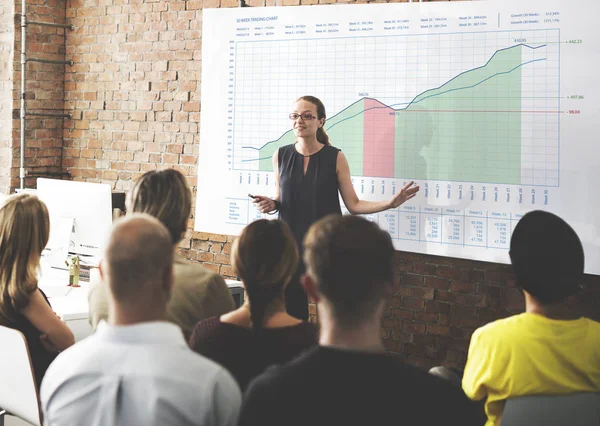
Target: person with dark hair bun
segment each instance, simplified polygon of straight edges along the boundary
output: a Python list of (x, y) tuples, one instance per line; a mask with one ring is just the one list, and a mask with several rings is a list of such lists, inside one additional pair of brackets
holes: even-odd
[(462, 384), (464, 391), (471, 399), (485, 401), (485, 408), (488, 420), (486, 426), (496, 426), (500, 424), (505, 400), (526, 395), (560, 395), (584, 392), (600, 392), (600, 323), (579, 316), (567, 305), (567, 299), (580, 291), (584, 273), (584, 252), (582, 244), (575, 231), (560, 217), (546, 211), (533, 211), (524, 215), (515, 228), (510, 242), (510, 256), (518, 287), (524, 292), (526, 309), (525, 313), (496, 321), (476, 330), (472, 336)]
[[(321, 218), (331, 214), (342, 214), (339, 199), (340, 194), (350, 214), (362, 214), (375, 213), (399, 206), (416, 195), (420, 188), (411, 181), (389, 200), (378, 202), (373, 202), (359, 199), (352, 184), (349, 164), (341, 150), (332, 146), (325, 130), (326, 116), (325, 108), (321, 100), (313, 96), (302, 96), (295, 103), (289, 117), (292, 121), (296, 140), (294, 144), (280, 147), (273, 156), (273, 168), (276, 178), (276, 189), (274, 198), (260, 195), (253, 197), (261, 213), (271, 213), (279, 211), (279, 218), (289, 225), (301, 253), (303, 239), (311, 225)], [(306, 295), (300, 285), (300, 277), (306, 271), (302, 260), (286, 292), (286, 304), (288, 313), (303, 320), (308, 318), (308, 304)]]
[(231, 262), (234, 272), (242, 280), (247, 296), (244, 304), (233, 312), (199, 322), (194, 329), (189, 344), (192, 349), (224, 366), (229, 370), (243, 390), (252, 378), (263, 372), (268, 365), (285, 363), (317, 342), (317, 330), (314, 325), (290, 316), (286, 311), (284, 299), (284, 291), (297, 267), (298, 259), (298, 252), (294, 239), (285, 223), (279, 220), (270, 221), (262, 219), (248, 225), (234, 243), (231, 256)]

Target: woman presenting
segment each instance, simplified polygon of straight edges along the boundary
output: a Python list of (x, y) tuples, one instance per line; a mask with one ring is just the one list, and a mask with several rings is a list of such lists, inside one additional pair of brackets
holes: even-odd
[[(339, 199), (339, 192), (349, 212), (353, 214), (363, 214), (374, 213), (397, 207), (415, 196), (419, 189), (412, 181), (404, 187), (389, 201), (372, 202), (359, 199), (352, 184), (350, 171), (347, 159), (340, 150), (332, 146), (324, 129), (326, 118), (325, 107), (318, 98), (311, 96), (303, 96), (297, 100), (289, 116), (293, 123), (293, 130), (296, 136), (296, 143), (281, 147), (273, 156), (273, 168), (276, 178), (276, 189), (274, 198), (258, 195), (253, 198), (261, 213), (268, 213), (279, 210), (280, 219), (287, 223), (294, 236), (301, 254), (303, 239), (310, 226), (319, 219), (330, 214), (342, 214)], [(286, 290), (285, 296), (287, 313), (305, 321), (308, 317), (308, 307), (307, 298), (300, 284), (300, 278), (305, 269), (301, 259), (298, 268)]]

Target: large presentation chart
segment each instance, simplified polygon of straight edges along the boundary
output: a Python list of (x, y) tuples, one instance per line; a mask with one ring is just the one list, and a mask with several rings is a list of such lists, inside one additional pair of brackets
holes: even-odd
[(422, 186), (418, 196), (398, 208), (366, 216), (389, 232), (397, 248), (402, 250), (507, 263), (510, 237), (517, 222), (527, 211), (538, 209), (553, 211), (571, 223), (585, 243), (587, 272), (600, 274), (600, 194), (595, 185), (600, 182), (599, 113), (600, 88), (596, 69), (600, 64), (600, 34), (597, 29), (600, 6), (595, 0), (585, 0), (573, 4), (557, 0), (520, 2), (498, 1), (216, 9), (204, 10), (201, 135), (198, 168), (199, 172), (195, 230), (237, 235), (245, 225), (260, 217), (274, 218), (258, 213), (247, 194), (273, 195), (275, 188), (272, 159), (278, 148), (296, 141), (288, 115), (297, 97), (314, 94), (324, 102), (327, 112), (326, 130), (334, 147), (340, 148), (349, 162), (354, 187), (360, 199), (387, 200), (412, 179)]

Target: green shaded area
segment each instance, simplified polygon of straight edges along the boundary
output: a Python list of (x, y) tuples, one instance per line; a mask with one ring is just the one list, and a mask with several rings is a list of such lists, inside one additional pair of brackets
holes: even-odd
[[(408, 107), (396, 111), (395, 152), (395, 178), (521, 184), (521, 81), (522, 47), (517, 46), (496, 53), (484, 67), (462, 73), (438, 89), (432, 89), (416, 97)], [(333, 145), (341, 149), (347, 157), (352, 175), (362, 176), (363, 169), (364, 113), (365, 103), (362, 99), (327, 121), (326, 128)], [(272, 154), (281, 146), (293, 143), (295, 139), (293, 132), (289, 131), (260, 150), (259, 170), (272, 171)]]
[(465, 72), (438, 89), (430, 90), (416, 97), (407, 108), (396, 112), (395, 168), (396, 177), (434, 180), (520, 184), (521, 176), (521, 46), (500, 51), (482, 68)]

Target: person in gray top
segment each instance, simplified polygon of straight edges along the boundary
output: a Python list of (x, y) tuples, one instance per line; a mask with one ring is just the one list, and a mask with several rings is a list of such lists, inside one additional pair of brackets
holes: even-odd
[[(214, 316), (219, 316), (235, 309), (233, 298), (222, 277), (198, 264), (191, 263), (176, 253), (174, 259), (174, 286), (171, 299), (168, 304), (167, 319), (181, 327), (186, 339), (190, 337), (192, 330), (197, 322)], [(185, 234), (191, 210), (191, 193), (183, 175), (174, 169), (147, 172), (139, 178), (127, 199), (127, 213), (146, 213), (159, 219), (169, 230), (171, 245), (175, 254), (178, 244)], [(95, 330), (100, 320), (108, 318), (108, 288), (93, 275), (92, 280), (93, 284), (89, 294), (89, 322)]]

